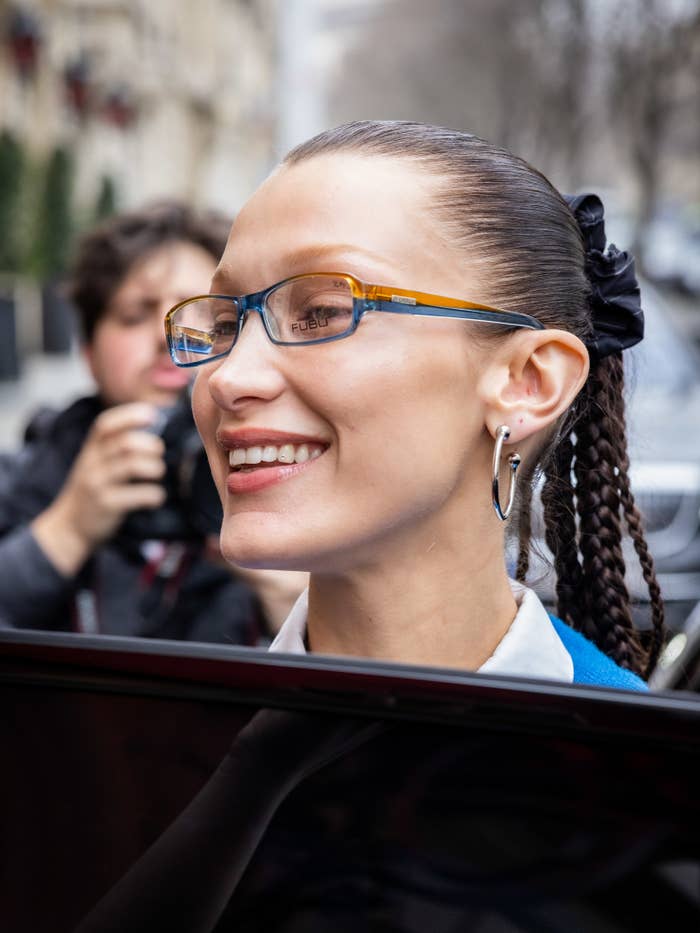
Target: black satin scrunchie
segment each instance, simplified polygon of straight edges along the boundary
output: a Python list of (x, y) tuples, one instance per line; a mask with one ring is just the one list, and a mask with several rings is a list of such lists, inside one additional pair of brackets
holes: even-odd
[(590, 193), (576, 196), (564, 196), (582, 232), (586, 253), (586, 270), (592, 289), (591, 300), (594, 334), (587, 346), (592, 359), (599, 359), (635, 345), (642, 340), (644, 333), (644, 316), (641, 305), (640, 291), (635, 272), (634, 259), (626, 252), (618, 250), (612, 243), (606, 247), (603, 204), (597, 195)]

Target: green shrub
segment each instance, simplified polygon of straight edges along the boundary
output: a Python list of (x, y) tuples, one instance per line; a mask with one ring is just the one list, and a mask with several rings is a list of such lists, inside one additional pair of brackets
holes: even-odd
[(21, 199), (20, 195), (25, 163), (25, 156), (23, 146), (10, 132), (3, 130), (0, 134), (0, 272), (18, 272), (22, 265), (22, 250), (21, 225), (19, 216)]
[(49, 158), (46, 168), (43, 188), (38, 205), (36, 230), (34, 234), (32, 271), (41, 281), (47, 281), (57, 278), (66, 270), (70, 256), (74, 231), (74, 225), (72, 211), (72, 195), (74, 166), (72, 156), (68, 150), (60, 146), (55, 148)]

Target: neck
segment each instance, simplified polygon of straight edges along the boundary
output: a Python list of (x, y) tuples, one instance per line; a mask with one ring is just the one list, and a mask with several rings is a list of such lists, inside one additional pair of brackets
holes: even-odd
[(491, 515), (482, 535), (472, 533), (470, 546), (459, 533), (456, 542), (424, 535), (422, 541), (413, 540), (389, 554), (384, 548), (382, 557), (343, 573), (312, 574), (309, 591), (308, 639), (310, 649), (318, 653), (357, 656), (413, 664), (455, 667), (474, 671), (489, 658), (514, 619), (517, 609), (506, 574), (503, 558), (503, 540), (499, 529), (494, 532), (493, 519)]

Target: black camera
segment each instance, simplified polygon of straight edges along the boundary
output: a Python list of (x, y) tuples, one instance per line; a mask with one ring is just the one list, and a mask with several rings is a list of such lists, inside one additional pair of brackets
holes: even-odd
[(207, 459), (192, 416), (189, 393), (183, 393), (173, 407), (162, 409), (160, 420), (151, 430), (161, 436), (165, 444), (166, 473), (162, 482), (167, 494), (165, 503), (157, 509), (136, 511), (129, 514), (120, 527), (118, 538), (129, 541), (158, 540), (195, 540), (219, 533), (223, 514), (219, 497), (211, 475)]

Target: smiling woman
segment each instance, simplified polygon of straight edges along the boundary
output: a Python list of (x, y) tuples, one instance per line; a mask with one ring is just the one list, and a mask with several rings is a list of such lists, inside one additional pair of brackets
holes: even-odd
[[(604, 244), (601, 204), (594, 195), (566, 202), (541, 174), (513, 155), (467, 134), (419, 124), (365, 122), (326, 132), (293, 150), (239, 212), (209, 295), (181, 302), (168, 315), (167, 331), (173, 361), (198, 368), (192, 405), (224, 509), (221, 550), (236, 565), (312, 571), (310, 583), (272, 646), (274, 650), (319, 652), (640, 688), (660, 649), (663, 615), (653, 571), (627, 479), (621, 351), (641, 338), (641, 312), (629, 257)], [(533, 592), (508, 577), (504, 561), (504, 521), (517, 483), (520, 580), (527, 570), (530, 490), (536, 471), (544, 471), (547, 541), (556, 557), (560, 619), (550, 618)], [(623, 522), (632, 534), (652, 595), (655, 617), (646, 641), (633, 629), (620, 546)]]

